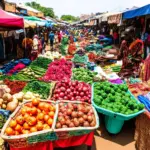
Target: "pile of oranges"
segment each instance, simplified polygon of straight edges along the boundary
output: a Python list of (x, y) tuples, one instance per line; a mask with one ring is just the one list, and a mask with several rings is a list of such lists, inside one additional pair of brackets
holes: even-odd
[(55, 112), (55, 108), (52, 104), (47, 102), (43, 102), (37, 99), (33, 99), (32, 102), (30, 102), (24, 105), (21, 109), (18, 116), (14, 119), (10, 121), (9, 126), (7, 127), (5, 131), (6, 135), (10, 136), (12, 135), (16, 135), (27, 134), (43, 130), (50, 129), (51, 129), (53, 122)]

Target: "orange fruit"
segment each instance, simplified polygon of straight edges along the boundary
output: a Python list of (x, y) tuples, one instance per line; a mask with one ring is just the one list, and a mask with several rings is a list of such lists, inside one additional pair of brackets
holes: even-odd
[(14, 135), (15, 132), (14, 131), (11, 127), (7, 127), (5, 131), (5, 132), (8, 136), (13, 135)]
[(32, 132), (37, 132), (37, 128), (35, 127), (31, 127), (30, 130), (30, 132), (34, 133)]
[(23, 129), (27, 130), (31, 128), (30, 127), (26, 121), (23, 125)]
[(25, 134), (29, 134), (31, 132), (28, 130), (23, 130), (22, 133)]
[(28, 124), (31, 126), (35, 125), (37, 123), (37, 119), (34, 117), (29, 117), (27, 120)]
[(17, 121), (15, 120), (11, 120), (9, 125), (11, 128), (15, 128), (17, 124)]
[(49, 115), (44, 115), (44, 120), (46, 123), (49, 119), (50, 118)]
[(52, 111), (50, 113), (49, 111), (49, 115), (52, 119), (53, 118), (55, 113)]
[(44, 114), (43, 113), (39, 113), (37, 116), (38, 121), (39, 120), (43, 120), (44, 118)]
[(43, 124), (42, 123), (38, 123), (36, 126), (37, 130), (39, 131), (43, 130)]
[(53, 122), (53, 119), (50, 118), (47, 122), (48, 125), (51, 126)]
[(38, 106), (40, 102), (38, 99), (34, 98), (32, 101), (32, 103), (34, 106)]
[(25, 121), (23, 116), (21, 115), (17, 117), (16, 120), (18, 124), (23, 125), (24, 121)]
[(18, 131), (20, 134), (22, 132), (22, 128), (18, 123), (15, 128), (15, 131)]
[(50, 129), (50, 126), (48, 124), (44, 124), (43, 127), (43, 129), (47, 130), (45, 129)]

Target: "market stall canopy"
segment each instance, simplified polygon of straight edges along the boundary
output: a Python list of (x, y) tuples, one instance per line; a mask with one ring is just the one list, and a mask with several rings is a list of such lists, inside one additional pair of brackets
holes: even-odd
[(108, 24), (119, 24), (122, 18), (122, 13), (120, 12), (121, 13), (114, 14), (108, 17)]
[(123, 13), (123, 19), (128, 19), (140, 16), (149, 15), (150, 13), (150, 4), (147, 5), (133, 10), (127, 11)]
[(26, 20), (33, 21), (41, 21), (41, 19), (34, 16), (24, 16), (25, 21)]
[(24, 19), (22, 17), (16, 16), (5, 11), (1, 9), (0, 10), (0, 28), (8, 28), (9, 30), (12, 29), (20, 29), (24, 28)]
[(120, 13), (118, 12), (108, 12), (106, 13), (101, 14), (97, 16), (96, 15), (96, 19), (99, 19), (100, 22), (104, 22), (108, 21), (108, 17), (115, 14)]
[(25, 28), (29, 28), (30, 27), (35, 28), (36, 26), (36, 22), (25, 20), (24, 19), (24, 24)]

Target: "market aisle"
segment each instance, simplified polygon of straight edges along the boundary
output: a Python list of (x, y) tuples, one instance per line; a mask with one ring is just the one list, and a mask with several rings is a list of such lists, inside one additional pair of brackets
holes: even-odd
[[(101, 124), (101, 128), (96, 131), (95, 134), (95, 139), (93, 143), (92, 150), (137, 150), (135, 149), (134, 134), (134, 129), (133, 124), (134, 126), (134, 121), (130, 121), (132, 122), (126, 122), (124, 127), (120, 134), (116, 135), (113, 136), (108, 134), (104, 126), (103, 127), (103, 123)], [(58, 150), (87, 150), (87, 146), (83, 145), (81, 146), (72, 148), (62, 149), (55, 149)]]

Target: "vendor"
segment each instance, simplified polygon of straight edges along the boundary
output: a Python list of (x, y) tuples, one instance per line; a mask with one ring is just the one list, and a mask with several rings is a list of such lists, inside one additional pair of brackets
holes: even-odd
[(124, 38), (124, 40), (123, 40), (121, 45), (120, 50), (118, 57), (118, 59), (122, 59), (123, 62), (121, 70), (119, 73), (120, 77), (129, 77), (133, 75), (138, 75), (139, 67), (140, 64), (142, 60), (143, 48), (143, 44), (142, 40), (136, 39), (134, 39), (134, 29), (129, 29), (131, 30), (127, 30), (122, 34), (122, 38)]

